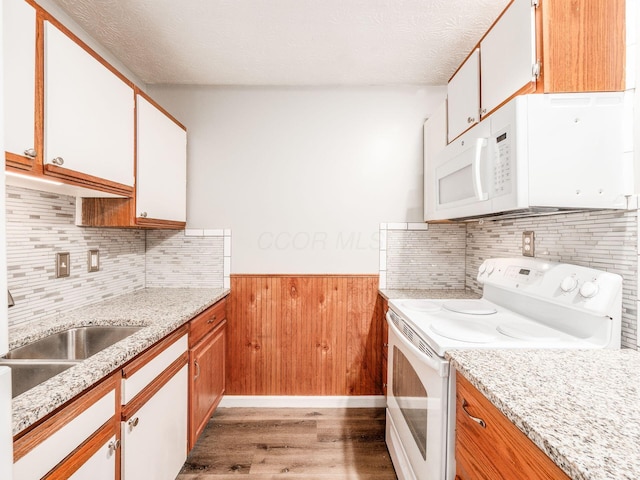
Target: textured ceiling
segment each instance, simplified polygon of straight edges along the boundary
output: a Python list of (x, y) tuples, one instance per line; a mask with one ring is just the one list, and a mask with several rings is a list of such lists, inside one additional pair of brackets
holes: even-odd
[(291, 86), (320, 85), (443, 85), (509, 0), (140, 0), (54, 0), (92, 36), (107, 48), (143, 81), (149, 84), (250, 85)]

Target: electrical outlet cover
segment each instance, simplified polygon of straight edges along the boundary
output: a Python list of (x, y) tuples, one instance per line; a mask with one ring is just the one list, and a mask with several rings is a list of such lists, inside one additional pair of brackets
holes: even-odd
[(56, 278), (66, 277), (70, 276), (70, 252), (65, 252), (61, 253), (56, 253)]

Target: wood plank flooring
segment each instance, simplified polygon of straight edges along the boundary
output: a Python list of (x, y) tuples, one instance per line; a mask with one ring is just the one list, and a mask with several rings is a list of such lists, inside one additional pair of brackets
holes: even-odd
[(335, 480), (350, 479), (373, 480), (397, 480), (384, 440), (385, 416), (384, 409), (292, 409), (218, 408), (189, 456), (177, 480), (223, 480), (244, 478), (248, 480)]

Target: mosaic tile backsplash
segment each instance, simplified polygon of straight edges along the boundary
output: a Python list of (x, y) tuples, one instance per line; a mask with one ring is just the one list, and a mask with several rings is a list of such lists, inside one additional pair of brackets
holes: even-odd
[[(436, 224), (428, 225), (428, 229), (414, 229), (410, 223), (406, 229), (393, 228), (394, 224), (386, 224), (386, 289), (463, 289), (465, 285), (465, 224)], [(384, 232), (381, 228), (381, 238), (385, 237)]]
[(146, 243), (146, 287), (177, 288), (188, 286), (194, 288), (223, 288), (224, 268), (224, 237), (221, 230), (220, 235), (198, 236), (187, 236), (184, 231), (151, 230), (147, 232)]
[[(179, 288), (186, 285), (196, 288), (221, 288), (228, 283), (230, 264), (230, 230), (193, 231), (187, 236), (184, 231), (145, 230), (77, 227), (75, 223), (75, 197), (54, 194), (7, 185), (7, 247), (8, 285), (16, 304), (8, 310), (9, 326), (16, 325), (94, 303), (107, 298), (148, 287)], [(58, 252), (70, 252), (71, 273), (69, 277), (55, 278), (55, 259)], [(88, 253), (90, 249), (99, 249), (99, 272), (88, 272)]]
[[(145, 232), (140, 230), (94, 228), (80, 228), (75, 225), (75, 198), (16, 187), (7, 186), (7, 245), (8, 285), (16, 304), (8, 310), (9, 326), (15, 325), (97, 302), (103, 299), (145, 288)], [(55, 260), (57, 252), (70, 252), (70, 277), (55, 278)], [(99, 249), (99, 272), (88, 273), (88, 249)]]

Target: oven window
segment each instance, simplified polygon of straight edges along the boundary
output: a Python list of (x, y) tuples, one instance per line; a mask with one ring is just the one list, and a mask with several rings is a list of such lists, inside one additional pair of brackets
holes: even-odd
[(426, 460), (428, 394), (413, 367), (401, 351), (394, 345), (393, 359), (394, 357), (392, 391), (394, 396), (406, 422), (423, 457)]

